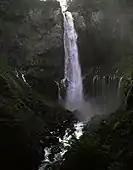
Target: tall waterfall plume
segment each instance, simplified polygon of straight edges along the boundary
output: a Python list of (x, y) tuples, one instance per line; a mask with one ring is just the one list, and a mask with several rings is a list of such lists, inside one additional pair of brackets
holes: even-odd
[(64, 40), (65, 58), (65, 71), (64, 69), (65, 75), (65, 80), (66, 80), (68, 84), (67, 89), (66, 104), (66, 108), (71, 110), (75, 110), (76, 109), (80, 111), (81, 111), (81, 107), (84, 102), (83, 87), (81, 74), (81, 70), (79, 62), (78, 52), (77, 41), (77, 34), (75, 30), (74, 25), (73, 18), (71, 12), (67, 12), (69, 11), (63, 13), (64, 19)]

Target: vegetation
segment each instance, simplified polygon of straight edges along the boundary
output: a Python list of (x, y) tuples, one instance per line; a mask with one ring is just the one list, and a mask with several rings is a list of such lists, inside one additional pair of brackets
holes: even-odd
[[(59, 169), (64, 170), (74, 170), (72, 169), (80, 170), (82, 169), (87, 170), (89, 169), (94, 170), (103, 170), (107, 169), (114, 170), (131, 170), (133, 167), (132, 158), (133, 160), (133, 147), (132, 143), (133, 135), (133, 104), (133, 79), (132, 75), (133, 71), (133, 58), (132, 51), (133, 47), (132, 40), (132, 32), (133, 28), (132, 21), (132, 1), (98, 1), (76, 0), (71, 3), (70, 8), (75, 18), (75, 23), (78, 33), (79, 37), (78, 41), (82, 67), (84, 72), (87, 72), (91, 67), (98, 66), (104, 71), (102, 72), (110, 73), (110, 71), (119, 69), (120, 72), (124, 79), (123, 83), (124, 87), (125, 95), (125, 99), (123, 104), (120, 109), (113, 113), (109, 115), (104, 115), (93, 117), (84, 128), (84, 132), (80, 139), (78, 140), (74, 138), (70, 141), (71, 144), (64, 156), (61, 165)], [(98, 20), (92, 21), (92, 13), (99, 14), (99, 12), (102, 14)], [(120, 31), (123, 26), (123, 32)]]
[[(73, 123), (74, 118), (71, 112), (66, 110), (59, 105), (58, 100), (58, 88), (54, 81), (62, 78), (62, 43), (62, 23), (59, 2), (54, 1), (26, 0), (8, 0), (0, 2), (0, 16), (1, 14), (0, 23), (1, 26), (0, 31), (0, 161), (0, 168), (5, 170), (10, 169), (29, 170), (38, 169), (39, 163), (44, 157), (44, 148), (49, 146), (55, 148), (59, 145), (59, 137), (63, 138), (66, 128), (73, 129)], [(52, 152), (52, 157), (58, 152), (56, 151)], [(53, 58), (53, 54), (55, 55), (55, 59)], [(56, 64), (55, 61), (59, 61)]]
[(132, 111), (119, 111), (116, 113), (111, 115), (107, 118), (102, 118), (102, 120), (99, 120), (100, 125), (96, 126), (94, 120), (91, 124), (93, 125), (93, 129), (90, 129), (90, 128), (89, 124), (83, 135), (79, 140), (74, 141), (72, 145), (69, 149), (67, 154), (65, 156), (65, 160), (61, 168), (62, 169), (95, 169), (93, 170), (99, 169), (103, 170), (104, 169), (132, 169), (132, 154), (133, 150), (132, 143), (133, 133), (132, 125), (133, 127), (132, 119), (132, 115), (133, 117)]
[[(73, 114), (59, 105), (58, 100), (58, 88), (55, 82), (59, 82), (63, 77), (64, 66), (63, 61), (64, 54), (63, 45), (63, 22), (59, 2), (55, 1), (25, 0), (8, 0), (0, 2), (0, 73), (0, 169), (34, 170), (38, 169), (40, 162), (44, 157), (44, 147), (51, 147), (51, 153), (49, 156), (50, 162), (54, 161), (54, 156), (61, 151), (62, 147), (58, 139), (64, 136), (66, 129), (72, 134), (74, 130), (73, 126), (75, 121)], [(125, 100), (123, 106), (116, 112), (106, 116), (97, 116), (92, 118), (84, 128), (84, 133), (79, 140), (74, 137), (70, 141), (70, 146), (64, 157), (58, 160), (52, 165), (52, 169), (71, 170), (71, 169), (82, 170), (103, 170), (107, 169), (112, 170), (128, 170), (132, 169), (133, 149), (132, 143), (133, 135), (133, 104), (133, 45), (132, 0), (117, 1), (113, 0), (103, 0), (99, 1), (91, 0), (74, 0), (70, 4), (69, 10), (71, 10), (75, 19), (75, 26), (79, 36), (78, 39), (79, 52), (83, 74), (88, 73), (92, 67), (101, 67), (102, 72), (108, 74), (119, 69), (120, 74), (124, 79), (123, 83), (125, 88)]]
[[(40, 161), (43, 157), (43, 147), (55, 146), (60, 143), (58, 137), (62, 138), (65, 134), (65, 130), (68, 128), (73, 129), (73, 123), (74, 118), (71, 112), (65, 111), (58, 103), (54, 103), (47, 100), (44, 96), (33, 89), (23, 82), (22, 78), (17, 78), (9, 67), (8, 70), (1, 68), (0, 71), (0, 86), (1, 90), (0, 99), (0, 130), (1, 134), (0, 143), (0, 157), (2, 161), (0, 166), (4, 166), (6, 170), (11, 167), (15, 169), (32, 169), (35, 167), (37, 168)], [(7, 161), (10, 164), (6, 164)], [(54, 157), (54, 151), (53, 154)]]

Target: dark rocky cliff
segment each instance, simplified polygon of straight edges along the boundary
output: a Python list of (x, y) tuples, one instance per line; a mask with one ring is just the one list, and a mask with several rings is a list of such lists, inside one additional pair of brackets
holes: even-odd
[[(26, 77), (29, 84), (35, 88), (39, 89), (40, 91), (41, 87), (40, 82), (42, 82), (42, 90), (44, 94), (49, 96), (50, 92), (54, 98), (54, 99), (57, 98), (57, 87), (55, 82), (54, 84), (54, 80), (58, 81), (62, 79), (63, 78), (64, 70), (64, 58), (63, 37), (63, 29), (62, 16), (60, 7), (58, 2), (54, 7), (54, 3), (47, 2), (45, 6), (45, 4), (41, 6), (41, 9), (36, 9), (35, 11), (31, 11), (31, 22), (33, 25), (26, 24), (28, 31), (28, 39), (26, 43), (27, 49), (28, 47), (28, 52), (26, 56), (26, 61), (23, 68), (26, 72)], [(22, 30), (26, 30), (24, 29), (22, 28)]]
[(59, 137), (63, 137), (66, 129), (70, 127), (73, 120), (73, 116), (71, 112), (67, 111), (60, 106), (57, 100), (58, 96), (58, 87), (54, 81), (60, 80), (63, 76), (63, 62), (64, 58), (63, 41), (62, 15), (59, 3), (55, 1), (22, 1), (7, 1), (7, 3), (0, 2), (0, 14), (2, 14), (0, 21), (1, 26), (0, 31), (0, 107), (0, 164), (0, 168), (5, 170), (9, 169), (30, 170), (37, 169), (41, 159), (43, 159), (44, 151), (44, 147), (54, 146), (59, 144)]
[[(37, 168), (40, 162), (43, 157), (44, 153), (43, 149), (50, 146), (53, 147), (59, 145), (59, 136), (61, 139), (64, 135), (67, 128), (73, 127), (73, 123), (74, 118), (71, 112), (65, 110), (55, 101), (48, 100), (45, 94), (40, 93), (26, 84), (21, 77), (17, 77), (14, 73), (11, 68), (7, 67), (8, 68), (4, 68), (0, 67), (0, 87), (1, 91), (0, 96), (0, 155), (1, 163), (0, 167), (4, 167), (5, 170), (9, 169), (32, 170)], [(54, 157), (54, 151), (53, 154)]]
[[(57, 88), (53, 81), (56, 80), (60, 80), (63, 76), (64, 68), (63, 70), (64, 60), (63, 37), (63, 23), (60, 5), (58, 1), (36, 1), (31, 4), (23, 4), (24, 2), (21, 4), (18, 3), (18, 6), (17, 6), (15, 1), (11, 1), (13, 2), (9, 2), (9, 6), (5, 5), (5, 9), (9, 9), (9, 13), (4, 13), (3, 17), (0, 21), (1, 25), (3, 25), (1, 29), (0, 54), (0, 59), (3, 64), (12, 66), (15, 70), (23, 72), (25, 76), (30, 85), (38, 89), (38, 81), (48, 81), (52, 91), (52, 87), (56, 89)], [(19, 9), (18, 10), (20, 13), (17, 14), (12, 12), (12, 8), (8, 8), (13, 6), (16, 5)], [(22, 5), (27, 5), (27, 10), (23, 13)]]
[(102, 1), (93, 0), (95, 1), (89, 0), (90, 1), (85, 0), (81, 1), (82, 0), (74, 0), (70, 5), (69, 10), (72, 11), (73, 15), (75, 19), (75, 25), (78, 35), (78, 39), (79, 53), (83, 72), (87, 72), (91, 67), (101, 67), (104, 71), (109, 72), (113, 69), (114, 65), (124, 56), (128, 55), (126, 49), (130, 50), (126, 45), (128, 44), (129, 46), (132, 35), (131, 31), (133, 26), (131, 25), (132, 19), (132, 6), (126, 4), (126, 2), (115, 1), (111, 1), (113, 2), (101, 0)]

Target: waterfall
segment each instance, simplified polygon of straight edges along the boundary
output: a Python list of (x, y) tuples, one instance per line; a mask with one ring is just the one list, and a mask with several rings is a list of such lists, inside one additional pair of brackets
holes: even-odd
[(119, 80), (118, 87), (118, 98), (122, 97), (121, 96), (121, 89), (123, 78), (122, 76)]
[(83, 87), (81, 74), (81, 70), (79, 62), (78, 54), (77, 39), (77, 35), (74, 26), (73, 18), (71, 12), (67, 12), (69, 11), (63, 13), (64, 21), (64, 41), (65, 59), (65, 71), (64, 69), (65, 75), (65, 79), (68, 83), (66, 99), (66, 108), (71, 110), (75, 110), (76, 109), (80, 111), (81, 111), (82, 104), (84, 103)]
[(123, 77), (119, 77), (114, 75), (110, 76), (99, 76), (97, 75), (92, 78), (93, 90), (93, 97), (95, 98), (97, 105), (97, 107), (99, 107), (101, 111), (100, 112), (105, 114), (114, 112), (114, 111), (118, 109), (123, 99), (122, 94), (123, 96), (123, 90), (122, 83)]
[(60, 94), (60, 86), (58, 82), (56, 81), (54, 81), (58, 88), (58, 100), (60, 101), (62, 98)]

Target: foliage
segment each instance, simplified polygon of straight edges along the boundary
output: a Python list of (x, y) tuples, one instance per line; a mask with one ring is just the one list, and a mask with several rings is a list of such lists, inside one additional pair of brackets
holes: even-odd
[[(75, 169), (95, 169), (93, 170), (100, 169), (102, 170), (107, 169), (132, 169), (132, 155), (133, 149), (132, 145), (133, 133), (133, 125), (132, 121), (133, 117), (132, 111), (119, 111), (116, 113), (112, 114), (108, 117), (103, 119), (104, 120), (99, 120), (100, 125), (96, 128), (92, 130), (89, 129), (89, 125), (88, 127), (84, 134), (80, 139), (75, 141), (71, 146), (68, 151), (65, 155), (64, 160), (60, 169), (64, 169), (68, 170)], [(92, 124), (93, 126), (93, 121)]]
[[(125, 90), (125, 101), (126, 107), (122, 107), (121, 109), (105, 118), (101, 116), (102, 117), (97, 117), (89, 121), (84, 133), (82, 137), (78, 140), (73, 140), (71, 145), (64, 157), (62, 161), (62, 164), (59, 169), (64, 170), (82, 169), (87, 170), (85, 169), (103, 170), (107, 169), (112, 170), (128, 170), (133, 168), (132, 160), (133, 158), (133, 149), (132, 145), (133, 133), (133, 111), (132, 113), (133, 107), (132, 105), (133, 101), (133, 44), (132, 38), (133, 36), (132, 32), (133, 30), (132, 15), (132, 1), (125, 0), (121, 1), (112, 1), (106, 0), (101, 1), (83, 0), (76, 0), (71, 3), (70, 10), (72, 11), (76, 21), (75, 22), (76, 27), (79, 37), (78, 39), (79, 51), (81, 59), (81, 64), (83, 68), (87, 70), (94, 65), (105, 67), (105, 71), (108, 72), (108, 66), (112, 69), (119, 69), (120, 72), (124, 79), (123, 83)], [(92, 22), (93, 17), (92, 13), (98, 14), (99, 10), (102, 14), (101, 20), (96, 20), (96, 22)], [(78, 20), (82, 18), (81, 22), (78, 26)]]
[[(67, 128), (73, 129), (73, 120), (74, 118), (71, 113), (62, 108), (57, 101), (57, 96), (58, 90), (54, 81), (58, 79), (62, 76), (61, 67), (62, 69), (62, 52), (63, 54), (62, 45), (62, 19), (59, 2), (55, 1), (25, 0), (7, 0), (5, 1), (0, 1), (0, 47), (0, 123), (0, 149), (1, 167), (4, 166), (4, 169), (21, 169), (26, 170), (37, 169), (37, 167), (44, 154), (44, 147), (53, 147), (59, 145), (59, 137), (62, 138)], [(26, 77), (27, 83), (23, 82), (22, 74)], [(52, 156), (58, 152), (54, 150)], [(53, 54), (55, 57), (53, 60)]]
[[(54, 103), (49, 101), (41, 94), (34, 90), (25, 83), (21, 77), (16, 77), (15, 73), (13, 72), (11, 67), (7, 67), (6, 69), (1, 67), (0, 70), (0, 87), (1, 91), (0, 96), (0, 123), (1, 121), (0, 130), (1, 134), (0, 143), (0, 157), (3, 163), (1, 166), (4, 166), (6, 169), (11, 167), (15, 169), (29, 169), (34, 168), (38, 166), (39, 162), (43, 157), (43, 148), (47, 146), (47, 147), (51, 146), (52, 147), (57, 146), (59, 143), (58, 137), (62, 138), (65, 134), (65, 130), (68, 128), (73, 129), (73, 123), (74, 118), (70, 112), (63, 109), (58, 103)], [(11, 164), (4, 165), (6, 161), (11, 162)], [(52, 156), (59, 151), (54, 150)]]
[[(57, 102), (57, 96), (58, 90), (53, 80), (60, 80), (63, 74), (63, 43), (62, 18), (60, 11), (59, 3), (55, 1), (23, 0), (8, 0), (0, 2), (0, 60), (0, 87), (1, 91), (0, 96), (0, 152), (1, 164), (7, 169), (31, 170), (37, 168), (40, 159), (43, 159), (43, 151), (44, 147), (51, 147), (52, 152), (48, 158), (53, 162), (55, 154), (59, 153), (62, 146), (59, 145), (59, 137), (62, 138), (67, 128), (71, 129), (70, 134), (73, 132), (73, 124), (74, 118), (71, 112), (64, 110)], [(70, 10), (78, 12), (77, 19), (75, 16), (75, 25), (79, 36), (78, 41), (81, 63), (84, 72), (93, 66), (98, 65), (112, 68), (117, 61), (116, 68), (123, 72), (126, 79), (125, 83), (127, 108), (128, 111), (119, 111), (106, 118), (97, 117), (89, 122), (83, 136), (78, 140), (74, 138), (70, 141), (71, 147), (69, 147), (63, 161), (59, 160), (53, 169), (64, 169), (68, 170), (75, 169), (88, 169), (103, 170), (108, 169), (112, 170), (119, 169), (132, 169), (132, 155), (133, 151), (132, 142), (133, 137), (132, 112), (133, 93), (132, 76), (133, 67), (132, 34), (133, 27), (132, 22), (132, 13), (126, 11), (132, 11), (132, 2), (127, 0), (119, 1), (114, 1), (104, 0), (100, 1), (84, 0), (74, 0), (70, 6)], [(22, 80), (21, 71), (25, 71), (24, 72), (28, 85)], [(20, 73), (19, 77), (16, 76), (15, 69)], [(79, 25), (77, 24), (80, 19)]]

